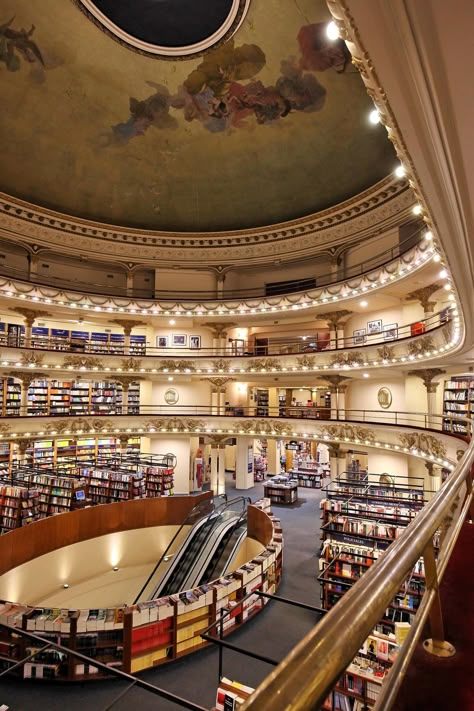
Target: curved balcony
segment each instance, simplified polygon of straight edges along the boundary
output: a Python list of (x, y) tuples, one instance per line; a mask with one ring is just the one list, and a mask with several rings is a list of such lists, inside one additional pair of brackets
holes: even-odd
[(398, 366), (435, 359), (453, 350), (459, 343), (461, 335), (459, 326), (460, 320), (455, 310), (445, 309), (423, 320), (399, 326), (393, 330), (361, 336), (352, 336), (324, 342), (324, 349), (320, 350), (318, 343), (299, 339), (281, 339), (269, 340), (268, 345), (247, 348), (245, 344), (236, 351), (233, 343), (227, 348), (199, 349), (163, 349), (147, 346), (144, 355), (137, 354), (132, 348), (119, 347), (124, 351), (117, 354), (117, 346), (110, 350), (105, 346), (97, 350), (93, 343), (82, 341), (79, 345), (71, 340), (58, 343), (47, 339), (31, 340), (31, 347), (27, 347), (27, 339), (17, 340), (18, 346), (9, 345), (8, 337), (1, 347), (0, 366), (18, 371), (33, 369), (51, 372), (66, 371), (124, 374), (135, 373), (137, 377), (145, 375), (171, 374), (180, 376), (231, 375), (263, 376), (280, 372), (289, 374), (307, 372), (318, 373), (343, 371), (362, 368)]
[(62, 285), (41, 284), (19, 278), (11, 273), (0, 277), (0, 295), (12, 299), (19, 299), (27, 303), (64, 307), (95, 313), (158, 316), (169, 315), (217, 317), (228, 315), (235, 317), (252, 314), (275, 313), (317, 307), (350, 299), (355, 296), (374, 291), (404, 277), (422, 267), (438, 254), (431, 241), (431, 233), (425, 232), (420, 240), (413, 247), (413, 238), (400, 247), (395, 247), (372, 259), (350, 268), (348, 275), (341, 279), (334, 275), (324, 275), (316, 278), (316, 287), (299, 291), (274, 295), (268, 295), (243, 292), (219, 295), (203, 292), (188, 294), (182, 290), (174, 294), (161, 294), (155, 298), (138, 298), (133, 295), (121, 296), (110, 295), (109, 289), (97, 295), (89, 293), (95, 288), (93, 284), (82, 285), (84, 291), (71, 289), (71, 280)]

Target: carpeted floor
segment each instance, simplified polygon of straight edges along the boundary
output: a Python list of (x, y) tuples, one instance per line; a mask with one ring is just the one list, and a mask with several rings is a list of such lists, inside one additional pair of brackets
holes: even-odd
[[(474, 525), (465, 522), (441, 585), (441, 598), (446, 639), (456, 647), (456, 655), (451, 658), (443, 659), (429, 655), (419, 643), (393, 711), (412, 711), (416, 709), (434, 711), (474, 711)], [(421, 640), (430, 637), (429, 626)]]
[[(278, 592), (281, 596), (316, 606), (320, 605), (317, 577), (319, 546), (319, 502), (323, 495), (321, 490), (299, 488), (299, 502), (290, 506), (274, 506), (273, 510), (281, 519), (285, 542), (283, 579)], [(0, 685), (0, 704), (7, 704), (12, 711), (104, 711), (126, 688), (125, 683), (114, 681), (95, 681), (88, 684), (48, 685), (37, 682), (28, 683), (2, 678)], [(242, 647), (251, 649), (266, 656), (279, 660), (307, 633), (320, 617), (316, 613), (271, 601), (264, 611), (229, 637), (229, 641)], [(218, 680), (218, 656), (216, 648), (211, 647), (170, 664), (142, 674), (141, 678), (208, 708), (213, 707)], [(268, 674), (272, 667), (226, 649), (224, 653), (223, 674), (254, 687)], [(132, 689), (112, 707), (114, 711), (129, 711), (132, 707), (144, 711), (175, 711), (180, 707), (141, 690)], [(230, 475), (227, 479), (228, 495), (244, 493), (255, 500), (263, 496), (263, 484), (257, 484), (253, 489), (238, 493)]]

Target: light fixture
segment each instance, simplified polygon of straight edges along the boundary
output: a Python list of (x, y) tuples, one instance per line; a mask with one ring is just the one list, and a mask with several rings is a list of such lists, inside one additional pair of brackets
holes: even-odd
[(69, 584), (68, 583), (64, 583), (63, 586), (63, 588), (68, 588), (69, 586)]
[(448, 271), (445, 269), (444, 269), (439, 273), (439, 277), (444, 279), (448, 277)]
[(438, 252), (433, 255), (433, 261), (436, 262), (440, 262), (441, 258), (441, 257)]
[(369, 373), (363, 373), (363, 377), (365, 378), (369, 378), (370, 377)]
[(114, 570), (115, 572), (119, 570), (120, 569), (116, 566), (114, 566), (113, 568), (113, 572)]
[(173, 325), (172, 326), (176, 324), (176, 323), (175, 319), (170, 319), (169, 321), (169, 325)]
[(400, 165), (394, 170), (396, 177), (400, 178), (404, 177), (406, 173), (405, 169), (403, 165)]
[(366, 307), (368, 306), (368, 302), (365, 300), (364, 300), (360, 302), (360, 306), (365, 308)]
[(413, 208), (412, 210), (414, 215), (420, 215), (422, 211), (422, 208), (420, 204), (416, 204)]
[(375, 109), (370, 112), (369, 117), (369, 122), (374, 125), (380, 123), (380, 115), (377, 109)]
[(340, 36), (339, 30), (335, 22), (331, 20), (326, 27), (326, 34), (328, 38), (329, 39), (333, 41), (338, 39)]
[(173, 376), (169, 376), (168, 378), (168, 382), (169, 380), (170, 382), (174, 380)]

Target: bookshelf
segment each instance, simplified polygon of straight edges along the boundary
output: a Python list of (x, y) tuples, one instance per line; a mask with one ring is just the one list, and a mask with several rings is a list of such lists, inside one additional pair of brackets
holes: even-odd
[[(258, 589), (274, 593), (282, 578), (282, 540), (280, 522), (268, 510), (269, 501), (264, 500), (254, 505), (256, 517), (253, 524), (265, 526), (270, 522), (270, 539), (267, 545), (262, 544), (262, 552), (233, 573), (191, 590), (129, 606), (102, 609), (74, 610), (41, 607), (35, 608), (9, 602), (0, 602), (0, 621), (34, 633), (46, 641), (57, 641), (92, 658), (90, 664), (64, 656), (39, 656), (17, 673), (23, 673), (25, 677), (67, 681), (87, 681), (105, 675), (92, 664), (95, 659), (129, 673), (135, 673), (179, 658), (209, 644), (199, 636), (210, 625), (219, 621), (222, 610), (227, 612), (224, 623), (224, 636), (239, 627), (261, 610), (268, 601), (251, 594)], [(24, 640), (10, 631), (2, 628), (0, 632), (0, 669), (3, 656), (11, 661), (29, 655), (42, 644)], [(250, 592), (250, 597), (245, 602), (239, 603)]]
[(298, 497), (298, 483), (295, 479), (282, 476), (274, 476), (270, 482), (264, 484), (264, 497), (269, 499), (271, 503), (287, 505), (297, 502)]
[(27, 525), (32, 522), (38, 519), (39, 513), (39, 496), (38, 491), (18, 486), (0, 486), (0, 519), (1, 533), (6, 533), (16, 528)]
[(267, 389), (255, 389), (256, 416), (261, 417), (268, 416), (269, 412), (269, 395)]
[(145, 484), (145, 480), (142, 474), (133, 473), (133, 474), (93, 467), (80, 466), (77, 471), (87, 480), (86, 489), (88, 498), (92, 503), (99, 504), (111, 503), (140, 498), (144, 498), (146, 493)]
[(1, 380), (2, 386), (2, 402), (3, 406), (2, 410), (4, 416), (16, 416), (20, 414), (21, 400), (21, 383), (11, 378), (5, 378)]
[(459, 416), (459, 419), (451, 420), (443, 419), (443, 431), (447, 431), (463, 435), (468, 435), (467, 421), (462, 419), (462, 414), (470, 418), (474, 413), (474, 377), (470, 376), (460, 376), (444, 381), (443, 404), (443, 415), (447, 417), (455, 416)]
[(46, 474), (34, 474), (31, 478), (31, 484), (38, 490), (39, 496), (39, 518), (43, 518), (55, 514), (70, 511), (73, 492), (73, 479), (66, 477), (58, 477)]

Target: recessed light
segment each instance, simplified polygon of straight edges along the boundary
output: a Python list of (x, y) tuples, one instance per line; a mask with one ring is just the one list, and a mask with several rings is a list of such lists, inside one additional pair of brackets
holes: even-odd
[(368, 306), (368, 302), (365, 300), (364, 300), (360, 302), (360, 306), (365, 308), (366, 307)]
[(379, 111), (375, 109), (370, 112), (369, 117), (369, 121), (370, 123), (375, 125), (379, 123), (380, 123), (380, 116)]
[(174, 377), (173, 379), (173, 376), (169, 376), (168, 379), (168, 381), (173, 381)]
[(175, 325), (176, 323), (175, 319), (170, 319), (169, 321), (169, 325)]
[(119, 569), (116, 565), (114, 568), (113, 566), (113, 571), (118, 571)]
[(63, 584), (63, 588), (68, 588), (69, 586), (69, 584), (65, 583)]
[(334, 21), (330, 21), (326, 27), (326, 34), (328, 38), (329, 39), (334, 41), (340, 37), (339, 29)]
[(363, 377), (365, 378), (369, 378), (370, 377), (369, 373), (363, 373)]

